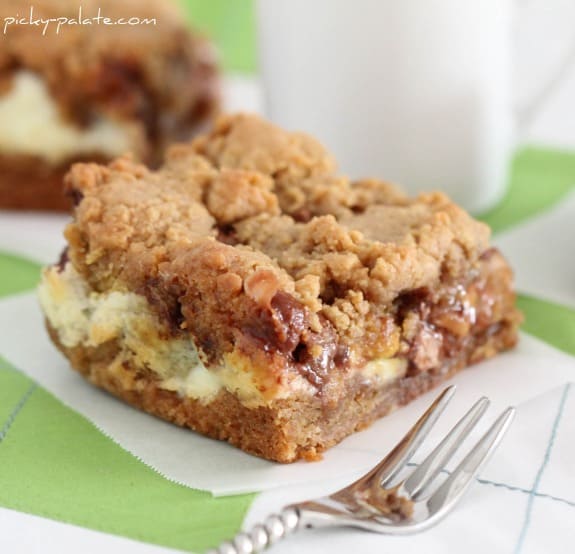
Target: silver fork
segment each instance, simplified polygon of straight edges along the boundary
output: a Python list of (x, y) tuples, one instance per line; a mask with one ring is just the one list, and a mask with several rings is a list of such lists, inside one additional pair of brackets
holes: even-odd
[[(226, 542), (206, 554), (249, 554), (259, 552), (298, 530), (322, 527), (349, 526), (383, 534), (406, 535), (422, 531), (436, 524), (452, 510), (499, 444), (514, 417), (515, 409), (511, 407), (505, 410), (447, 478), (437, 486), (437, 477), (485, 412), (490, 402), (484, 397), (477, 401), (427, 457), (406, 477), (399, 479), (399, 474), (407, 467), (410, 460), (427, 436), (455, 392), (455, 386), (451, 386), (443, 391), (405, 436), (379, 464), (352, 484), (326, 497), (287, 506), (280, 513), (269, 516), (263, 524), (257, 524), (248, 532), (239, 533), (231, 542)], [(411, 509), (411, 515), (404, 517), (397, 513), (389, 513), (389, 494), (396, 499), (403, 499)]]

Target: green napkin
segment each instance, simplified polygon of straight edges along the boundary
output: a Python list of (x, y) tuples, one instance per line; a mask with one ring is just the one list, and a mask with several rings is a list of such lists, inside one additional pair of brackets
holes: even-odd
[(87, 420), (71, 410), (0, 359), (0, 420), (3, 426), (0, 432), (0, 505), (22, 511), (144, 541), (186, 550), (203, 550), (236, 533), (252, 500), (252, 495), (215, 499), (208, 493), (189, 489), (166, 480), (102, 434)]
[(203, 32), (213, 40), (219, 53), (222, 65), (227, 72), (252, 73), (256, 70), (256, 39), (254, 9), (253, 8), (254, 0), (181, 0), (190, 21), (193, 26)]
[(561, 200), (566, 194), (575, 189), (575, 152), (528, 147), (519, 151), (512, 162), (510, 169), (510, 181), (509, 188), (505, 197), (499, 206), (481, 217), (492, 229), (496, 233), (546, 210)]

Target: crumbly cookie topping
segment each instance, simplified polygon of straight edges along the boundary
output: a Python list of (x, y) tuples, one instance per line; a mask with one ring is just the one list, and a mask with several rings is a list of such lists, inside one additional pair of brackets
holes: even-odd
[[(66, 179), (68, 190), (80, 200), (67, 231), (71, 261), (97, 291), (112, 288), (140, 291), (179, 329), (187, 328), (207, 351), (215, 343), (226, 352), (244, 341), (246, 332), (252, 339), (274, 343), (279, 353), (288, 341), (291, 348), (327, 342), (327, 336), (336, 333), (341, 344), (352, 345), (359, 337), (381, 349), (381, 335), (387, 336), (386, 348), (393, 343), (393, 317), (397, 296), (421, 289), (434, 290), (441, 283), (465, 278), (488, 247), (488, 228), (472, 218), (438, 192), (409, 199), (393, 185), (373, 179), (353, 182), (337, 173), (333, 160), (318, 142), (304, 134), (286, 132), (254, 116), (238, 115), (222, 118), (211, 133), (189, 144), (172, 147), (162, 168), (155, 172), (124, 158), (105, 166), (76, 164)], [(282, 337), (288, 327), (298, 329), (298, 337)], [(271, 331), (261, 331), (263, 320)]]

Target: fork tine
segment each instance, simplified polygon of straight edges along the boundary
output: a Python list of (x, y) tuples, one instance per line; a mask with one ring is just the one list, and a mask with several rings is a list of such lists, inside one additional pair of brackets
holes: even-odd
[(340, 490), (330, 495), (331, 499), (344, 503), (350, 501), (355, 502), (354, 494), (358, 491), (369, 489), (378, 490), (391, 480), (406, 464), (423, 441), (443, 411), (455, 392), (455, 385), (451, 385), (440, 394), (426, 411), (387, 456), (374, 467), (354, 482)]
[(405, 466), (422, 443), (454, 394), (456, 389), (455, 385), (451, 385), (443, 391), (409, 431), (384, 460), (365, 476), (365, 478), (376, 478), (381, 486), (384, 486), (392, 480)]
[(451, 385), (441, 393), (407, 433), (396, 445), (390, 453), (374, 467), (354, 482), (340, 490), (330, 495), (331, 499), (344, 503), (355, 503), (355, 493), (371, 488), (377, 491), (397, 475), (409, 460), (426, 437), (432, 427), (439, 417), (454, 394), (456, 389), (455, 385)]
[(340, 497), (339, 493), (371, 483), (383, 486), (402, 470), (413, 454), (419, 447), (455, 393), (455, 385), (451, 385), (444, 390), (427, 410), (387, 456), (372, 469), (349, 486), (336, 493), (331, 497)]
[(515, 409), (511, 407), (506, 409), (461, 462), (453, 472), (427, 501), (430, 515), (435, 519), (448, 512), (461, 497), (474, 478), (496, 449), (511, 423), (515, 414)]
[(489, 401), (486, 397), (482, 397), (461, 419), (451, 430), (438, 445), (414, 471), (409, 478), (407, 478), (403, 486), (406, 491), (413, 500), (420, 498), (433, 480), (458, 449), (483, 415), (489, 405)]

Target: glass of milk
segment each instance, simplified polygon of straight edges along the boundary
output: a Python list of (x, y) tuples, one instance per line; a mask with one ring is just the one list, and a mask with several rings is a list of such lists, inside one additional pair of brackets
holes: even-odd
[(434, 189), (443, 190), (471, 212), (481, 212), (496, 205), (505, 192), (509, 162), (515, 145), (515, 119), (512, 107), (512, 38), (515, 9), (513, 0), (260, 0), (258, 4), (260, 59), (268, 114), (273, 121), (290, 129), (303, 130), (318, 137), (335, 155), (343, 172), (353, 177), (377, 177), (399, 183), (410, 193)]

